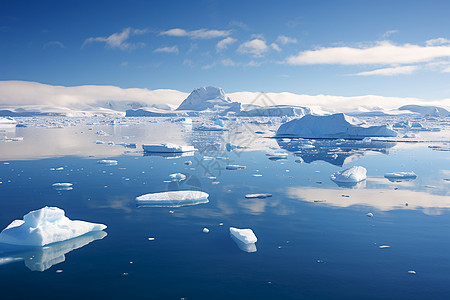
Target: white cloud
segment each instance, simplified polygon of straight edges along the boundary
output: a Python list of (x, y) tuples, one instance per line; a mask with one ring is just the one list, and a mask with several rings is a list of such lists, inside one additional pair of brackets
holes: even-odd
[(399, 32), (398, 30), (388, 30), (390, 31), (386, 31), (382, 36), (382, 38), (386, 38), (390, 36)]
[(201, 29), (197, 30), (189, 31), (179, 28), (176, 28), (161, 32), (160, 35), (174, 36), (179, 37), (188, 37), (194, 39), (211, 39), (230, 36), (229, 35), (231, 34), (231, 30), (215, 30)]
[(292, 38), (287, 36), (281, 35), (277, 37), (276, 42), (282, 44), (280, 45), (285, 45), (291, 43), (297, 43), (297, 40), (294, 38)]
[(185, 59), (183, 62), (183, 65), (186, 65), (190, 67), (196, 66), (195, 65), (193, 61), (189, 59)]
[(282, 51), (280, 47), (275, 43), (272, 43), (271, 45), (270, 43), (270, 47), (274, 50), (278, 52), (281, 52)]
[(66, 48), (64, 44), (58, 41), (51, 41), (44, 44), (43, 48), (46, 49), (47, 47), (56, 46), (57, 46), (64, 49), (65, 48)]
[(450, 40), (449, 40), (445, 38), (437, 38), (435, 39), (427, 40), (426, 43), (427, 46), (435, 46), (439, 45), (450, 44)]
[(378, 43), (373, 46), (356, 48), (354, 47), (337, 47), (321, 48), (314, 50), (303, 51), (296, 55), (287, 58), (286, 63), (293, 65), (324, 64), (358, 65), (371, 64), (389, 65), (402, 64), (408, 64), (424, 62), (428, 62), (439, 58), (450, 57), (450, 46), (423, 46), (411, 44), (395, 45), (388, 41), (384, 41)]
[(237, 40), (231, 37), (228, 37), (218, 42), (216, 46), (216, 50), (219, 51), (225, 50), (228, 46), (236, 42)]
[(239, 64), (235, 62), (231, 59), (227, 58), (229, 59), (225, 59), (221, 61), (221, 64), (224, 66), (238, 66)]
[(240, 53), (245, 54), (250, 54), (256, 57), (260, 57), (264, 55), (269, 49), (269, 48), (264, 40), (260, 39), (255, 39), (245, 42), (239, 46), (237, 51)]
[(113, 49), (117, 48), (121, 50), (131, 50), (136, 48), (145, 46), (145, 43), (133, 43), (127, 42), (131, 36), (140, 35), (145, 33), (148, 31), (145, 29), (133, 29), (130, 27), (124, 29), (120, 32), (114, 33), (107, 37), (91, 37), (85, 40), (81, 48), (84, 48), (85, 46), (94, 42), (104, 42), (108, 48), (112, 48)]
[(354, 75), (361, 76), (371, 76), (375, 75), (388, 76), (398, 75), (405, 74), (411, 74), (420, 68), (419, 66), (400, 66), (396, 67), (384, 68), (371, 71), (361, 72)]
[(177, 46), (174, 46), (170, 47), (164, 47), (158, 48), (152, 51), (155, 53), (161, 52), (166, 53), (174, 53), (178, 54), (179, 52), (179, 50)]

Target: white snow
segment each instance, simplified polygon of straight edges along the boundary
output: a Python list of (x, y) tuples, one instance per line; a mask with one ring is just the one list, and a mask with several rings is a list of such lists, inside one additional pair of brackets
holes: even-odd
[(362, 139), (366, 137), (394, 137), (398, 134), (385, 126), (387, 125), (377, 126), (365, 127), (351, 123), (357, 123), (349, 117), (341, 113), (331, 115), (325, 116), (306, 115), (300, 119), (296, 119), (281, 125), (276, 132), (276, 136), (281, 137), (317, 138), (330, 138), (335, 139), (339, 138), (354, 139)]
[(176, 180), (181, 181), (186, 179), (186, 175), (181, 173), (172, 173), (174, 174), (170, 174), (169, 176), (172, 180)]
[(272, 194), (267, 193), (264, 193), (260, 194), (249, 194), (245, 195), (245, 198), (261, 198), (261, 199), (265, 198), (272, 197)]
[(23, 217), (23, 220), (15, 220), (4, 229), (0, 234), (0, 243), (33, 246), (42, 246), (71, 239), (93, 231), (100, 231), (106, 229), (107, 225), (85, 222), (86, 221), (71, 220), (65, 216), (64, 210), (56, 207), (46, 207), (30, 212)]
[(144, 152), (151, 153), (175, 153), (188, 152), (192, 152), (196, 150), (193, 146), (180, 145), (169, 143), (165, 144), (144, 144), (142, 145)]
[(392, 179), (414, 179), (418, 176), (413, 172), (412, 171), (410, 172), (401, 172), (385, 173), (384, 176), (385, 178)]
[(183, 191), (174, 191), (153, 193), (145, 194), (140, 196), (136, 198), (137, 205), (148, 206), (176, 207), (180, 206), (201, 204), (210, 202), (208, 201), (209, 194), (201, 191), (189, 190)]
[(356, 183), (365, 180), (367, 171), (364, 167), (358, 166), (353, 166), (353, 167), (333, 173), (331, 176), (331, 178), (333, 181), (345, 183)]
[(17, 123), (16, 120), (10, 117), (0, 117), (0, 125), (12, 125)]

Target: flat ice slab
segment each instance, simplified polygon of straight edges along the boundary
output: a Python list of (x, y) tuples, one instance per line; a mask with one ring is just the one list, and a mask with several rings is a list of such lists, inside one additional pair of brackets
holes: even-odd
[(105, 230), (107, 226), (103, 224), (99, 224), (76, 220), (71, 220), (65, 216), (64, 210), (56, 207), (46, 207), (30, 212), (23, 217), (23, 220), (15, 220), (4, 229), (0, 234), (0, 243), (29, 246), (42, 246), (71, 239), (85, 234), (89, 232)]
[(249, 194), (245, 195), (245, 198), (259, 198), (261, 199), (265, 198), (272, 197), (272, 194), (267, 193), (264, 193), (260, 194)]
[(366, 179), (367, 170), (363, 167), (359, 166), (353, 166), (353, 167), (333, 173), (330, 178), (334, 181), (344, 183), (356, 183), (362, 181)]
[(111, 165), (117, 165), (118, 163), (118, 161), (116, 160), (101, 160), (97, 161), (98, 164)]
[(388, 179), (414, 179), (418, 176), (413, 172), (394, 172), (392, 173), (388, 173), (384, 174), (384, 177)]
[(136, 200), (137, 204), (141, 206), (171, 207), (177, 207), (191, 205), (201, 204), (210, 202), (208, 201), (209, 194), (201, 191), (189, 190), (184, 191), (173, 191), (153, 193), (145, 194), (137, 197)]
[(336, 139), (340, 138), (349, 139), (362, 139), (366, 137), (393, 137), (398, 136), (396, 132), (390, 129), (385, 125), (379, 126), (364, 127), (353, 123), (351, 118), (341, 113), (324, 116), (307, 115), (299, 119), (296, 119), (283, 124), (279, 128), (276, 133), (276, 137), (319, 138), (323, 138)]
[(257, 250), (256, 246), (257, 238), (253, 231), (250, 229), (240, 229), (232, 227), (230, 227), (229, 229), (232, 238), (236, 243), (240, 249), (246, 252), (256, 252)]
[(228, 170), (239, 170), (247, 168), (245, 167), (247, 166), (235, 165), (227, 165), (226, 168)]
[(172, 180), (176, 180), (181, 181), (186, 179), (186, 175), (181, 173), (172, 173), (174, 174), (170, 174), (169, 176)]
[(146, 144), (142, 145), (144, 152), (151, 153), (177, 153), (188, 152), (192, 152), (196, 150), (193, 146), (185, 146), (169, 143), (165, 144)]

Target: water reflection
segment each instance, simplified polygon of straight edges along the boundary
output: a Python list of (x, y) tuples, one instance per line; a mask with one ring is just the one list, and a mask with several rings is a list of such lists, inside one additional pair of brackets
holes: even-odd
[(50, 268), (54, 265), (61, 263), (65, 261), (65, 254), (85, 246), (94, 241), (102, 239), (108, 234), (103, 231), (95, 231), (76, 238), (57, 243), (52, 244), (42, 247), (27, 247), (4, 244), (0, 244), (0, 265), (8, 264), (14, 262), (23, 260), (26, 267), (33, 271), (38, 271), (42, 272)]
[(295, 156), (302, 158), (304, 162), (309, 163), (319, 160), (321, 160), (337, 166), (341, 166), (354, 161), (362, 157), (366, 153), (370, 151), (388, 154), (390, 148), (394, 147), (397, 143), (366, 140), (357, 141), (355, 140), (316, 140), (294, 139), (284, 139), (277, 139), (279, 147), (288, 151), (293, 152)]
[(450, 209), (450, 197), (446, 195), (436, 195), (421, 191), (382, 189), (353, 189), (349, 190), (335, 189), (327, 189), (300, 187), (292, 187), (287, 190), (287, 196), (291, 198), (313, 203), (319, 203), (330, 206), (344, 208), (352, 206), (368, 206), (383, 211), (388, 211), (398, 209), (421, 210), (426, 214), (440, 214), (442, 209)]

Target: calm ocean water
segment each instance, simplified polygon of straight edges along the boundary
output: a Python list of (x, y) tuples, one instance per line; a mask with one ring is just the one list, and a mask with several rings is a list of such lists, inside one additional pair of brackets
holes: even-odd
[[(0, 142), (0, 228), (31, 211), (48, 205), (63, 208), (69, 218), (107, 224), (106, 234), (96, 233), (43, 248), (23, 248), (0, 245), (0, 281), (1, 299), (41, 298), (46, 299), (231, 299), (442, 299), (450, 297), (450, 153), (429, 148), (430, 143), (370, 143), (334, 141), (311, 142), (316, 148), (305, 146), (309, 141), (276, 140), (267, 138), (276, 127), (262, 126), (261, 134), (247, 134), (245, 126), (236, 127), (232, 132), (196, 132), (176, 124), (167, 122), (162, 124), (144, 124), (124, 126), (87, 125), (62, 128), (17, 128), (4, 134), (24, 137), (23, 141)], [(209, 194), (209, 203), (182, 207), (137, 207), (134, 198), (147, 193), (189, 189), (203, 190)], [(194, 145), (199, 149), (194, 156), (148, 156), (140, 152), (140, 144), (147, 142), (165, 142), (170, 141)], [(355, 165), (364, 166), (368, 172), (367, 181), (352, 187), (342, 187), (330, 180), (331, 173)], [(240, 250), (229, 234), (229, 226), (252, 229), (258, 238), (257, 252), (249, 253)], [(413, 171), (419, 176), (415, 180), (392, 182), (383, 177), (386, 172)], [(73, 190), (55, 190), (50, 186), (56, 182), (73, 182)], [(289, 152), (288, 159), (270, 160), (267, 152)], [(273, 197), (262, 199), (245, 199), (249, 193), (271, 193)], [(178, 172), (188, 175), (184, 182), (170, 181), (169, 174)], [(249, 147), (230, 151), (225, 150), (226, 141)], [(119, 165), (111, 166), (96, 163), (101, 159), (116, 159)], [(242, 170), (225, 170), (228, 164), (247, 166)], [(137, 149), (124, 147), (119, 143), (137, 143)], [(201, 232), (206, 226), (210, 233)], [(106, 144), (95, 144), (99, 139)]]

